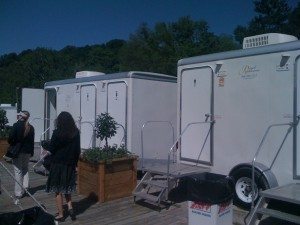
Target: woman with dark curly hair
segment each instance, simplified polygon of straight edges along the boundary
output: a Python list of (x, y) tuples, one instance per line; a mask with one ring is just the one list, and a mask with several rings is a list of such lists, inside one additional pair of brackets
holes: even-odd
[(76, 168), (80, 153), (80, 136), (79, 131), (76, 126), (73, 118), (70, 113), (66, 112), (61, 112), (58, 116), (56, 120), (56, 128), (53, 132), (50, 143), (48, 151), (53, 155), (51, 165), (50, 171), (46, 185), (46, 192), (54, 192), (57, 206), (58, 212), (55, 218), (56, 220), (61, 222), (65, 220), (65, 216), (63, 210), (63, 194), (64, 194), (68, 208), (68, 212), (72, 220), (76, 219), (72, 204), (71, 193), (76, 191)]

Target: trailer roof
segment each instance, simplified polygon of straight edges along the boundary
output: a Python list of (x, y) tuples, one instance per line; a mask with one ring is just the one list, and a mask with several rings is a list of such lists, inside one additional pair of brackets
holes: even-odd
[(258, 55), (272, 53), (287, 51), (298, 50), (300, 49), (300, 41), (294, 41), (292, 42), (284, 43), (269, 45), (266, 46), (253, 48), (236, 50), (230, 51), (211, 54), (193, 57), (182, 59), (178, 61), (178, 66), (180, 66), (198, 63), (214, 61), (219, 60), (223, 60), (227, 59), (244, 57)]
[(2, 110), (9, 109), (17, 109), (17, 107), (16, 106), (8, 105), (4, 104), (6, 105), (1, 104), (0, 107), (0, 109), (4, 109)]
[(78, 78), (67, 79), (63, 80), (59, 80), (47, 82), (45, 83), (44, 87), (56, 85), (68, 84), (75, 83), (81, 83), (97, 81), (106, 80), (112, 80), (116, 79), (129, 78), (144, 79), (162, 81), (175, 83), (177, 80), (177, 78), (173, 76), (155, 73), (147, 72), (134, 71), (130, 71), (128, 72), (124, 72), (108, 74), (92, 76), (88, 77)]

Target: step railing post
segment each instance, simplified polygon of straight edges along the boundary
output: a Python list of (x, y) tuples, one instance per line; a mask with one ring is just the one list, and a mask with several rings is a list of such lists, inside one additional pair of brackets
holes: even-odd
[(142, 125), (141, 134), (141, 167), (143, 171), (144, 167), (144, 130), (147, 125), (153, 123), (164, 123), (170, 126), (172, 131), (172, 143), (174, 143), (175, 135), (174, 127), (171, 122), (172, 121), (162, 121), (156, 120), (158, 121), (147, 121)]
[(251, 203), (251, 209), (255, 208), (254, 207), (255, 194), (256, 195), (260, 194), (258, 193), (255, 193), (255, 163), (258, 156), (261, 151), (263, 144), (264, 143), (266, 138), (269, 133), (270, 130), (275, 127), (288, 126), (289, 126), (283, 140), (280, 145), (271, 164), (269, 169), (271, 169), (273, 166), (282, 148), (284, 143), (287, 138), (288, 134), (291, 132), (292, 128), (296, 127), (298, 125), (299, 119), (299, 115), (297, 118), (297, 123), (287, 123), (273, 124), (269, 126), (265, 132), (261, 141), (256, 152), (252, 161), (252, 168), (251, 187), (252, 196)]
[[(209, 135), (210, 131), (211, 133), (212, 126), (215, 122), (214, 120), (210, 121), (207, 121), (207, 118), (205, 121), (197, 122), (193, 122), (189, 123), (185, 126), (183, 130), (178, 137), (170, 149), (168, 153), (167, 171), (167, 184), (168, 188), (167, 189), (169, 194), (170, 190), (170, 159), (171, 153), (176, 153), (174, 152), (173, 152), (175, 148), (181, 139), (184, 134), (190, 127), (194, 125), (209, 124), (211, 125), (207, 135), (202, 146), (201, 151), (198, 157), (198, 161), (199, 161), (201, 155), (207, 139)], [(176, 152), (177, 150), (179, 148), (176, 148)], [(196, 163), (198, 164), (198, 162)]]

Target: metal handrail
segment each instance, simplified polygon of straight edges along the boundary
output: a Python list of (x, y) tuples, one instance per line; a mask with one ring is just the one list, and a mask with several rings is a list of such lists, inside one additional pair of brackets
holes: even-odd
[[(95, 122), (87, 121), (82, 121), (82, 123), (79, 119), (78, 123), (80, 123), (80, 127), (81, 129), (81, 124), (90, 124), (92, 126), (93, 132), (92, 139), (91, 137), (92, 143), (92, 147), (95, 147), (96, 145), (95, 140), (96, 142), (96, 133), (95, 135), (96, 129), (94, 123)], [(124, 126), (121, 124), (117, 123), (117, 125), (121, 127), (123, 130), (123, 136), (121, 140), (121, 141), (120, 145), (123, 141), (124, 139), (125, 141), (125, 146), (127, 146), (126, 143), (126, 134)]]
[(42, 140), (43, 135), (45, 135), (45, 133), (49, 130), (50, 130), (51, 127), (49, 127), (43, 132), (42, 133), (40, 136), (40, 143)]
[[(198, 122), (194, 122), (187, 124), (172, 146), (169, 151), (168, 154), (167, 172), (167, 177), (168, 193), (170, 190), (169, 184), (170, 178), (170, 159), (171, 154), (174, 150), (174, 148), (177, 144), (180, 139), (181, 139), (183, 135), (187, 130), (190, 126), (198, 124), (209, 124), (213, 125), (215, 122), (214, 120), (210, 121), (207, 121), (207, 119), (204, 121)], [(200, 157), (206, 142), (207, 138), (208, 137), (211, 130), (211, 125), (210, 128), (203, 144), (199, 155), (198, 157), (198, 161)], [(176, 150), (177, 152), (177, 149)]]
[[(204, 148), (207, 140), (211, 131), (212, 127), (211, 125), (209, 129), (209, 130), (206, 136), (200, 151), (198, 156), (196, 166), (198, 165), (200, 158), (202, 154)], [(208, 120), (204, 121), (207, 122), (207, 121)]]
[[(44, 124), (46, 120), (47, 121), (55, 120), (56, 119), (48, 118), (37, 117), (33, 118), (33, 119), (29, 121), (29, 123), (33, 123), (37, 120), (41, 120), (44, 121)], [(50, 126), (45, 130), (44, 129), (44, 133), (43, 131), (40, 137), (40, 141), (41, 141), (41, 137), (49, 130)], [(45, 128), (45, 124), (44, 125)]]
[[(48, 118), (36, 117), (32, 119), (28, 122), (31, 123), (32, 123), (37, 120), (47, 121), (47, 120), (51, 121), (49, 120), (54, 120), (56, 119)], [(46, 132), (45, 131), (41, 134), (44, 135)], [(48, 130), (50, 127), (47, 129)]]
[(47, 212), (47, 211), (43, 205), (35, 199), (35, 198), (29, 191), (25, 189), (21, 183), (17, 180), (16, 179), (12, 173), (6, 168), (2, 162), (0, 162), (0, 164), (5, 170), (13, 179), (28, 195), (32, 198), (37, 205), (38, 206), (45, 212)]
[(255, 181), (254, 177), (255, 171), (254, 166), (259, 153), (260, 153), (263, 144), (270, 130), (274, 127), (285, 126), (289, 126), (283, 140), (280, 145), (271, 164), (269, 169), (271, 169), (273, 166), (279, 154), (288, 135), (291, 131), (293, 127), (298, 125), (299, 120), (299, 116), (297, 116), (297, 123), (292, 123), (294, 122), (288, 123), (273, 124), (268, 127), (262, 139), (256, 152), (252, 161), (252, 172), (251, 189), (252, 187), (251, 193), (252, 191), (251, 207), (253, 210), (254, 206), (254, 194), (255, 196), (254, 185)]
[[(40, 136), (40, 144), (41, 150), (40, 154), (42, 154), (42, 148), (41, 144), (43, 135), (51, 128), (49, 126)], [(41, 158), (32, 166), (33, 168), (34, 170), (35, 168), (40, 162), (47, 154), (46, 154)]]
[(143, 170), (144, 166), (144, 147), (143, 138), (144, 140), (143, 135), (144, 137), (143, 132), (143, 131), (146, 126), (147, 125), (151, 123), (165, 123), (169, 124), (172, 129), (172, 140), (174, 144), (175, 135), (174, 132), (174, 128), (171, 122), (169, 121), (161, 121), (157, 120), (159, 121), (149, 121), (145, 122), (142, 126), (141, 133), (141, 167)]
[[(51, 127), (49, 126), (48, 128), (41, 133), (39, 141), (41, 149), (40, 152), (41, 155), (42, 153), (42, 149), (41, 144), (43, 136), (47, 133), (45, 132), (49, 132), (47, 131), (50, 130)], [(40, 120), (44, 121), (45, 124), (45, 121), (49, 121), (54, 120), (56, 119), (48, 118), (36, 117), (34, 118), (29, 122), (31, 123), (35, 121), (36, 120)], [(33, 165), (33, 169), (35, 169), (35, 168), (40, 162), (47, 154), (45, 155), (41, 158)]]
[(88, 121), (83, 121), (80, 120), (78, 121), (80, 124), (79, 123), (80, 127), (80, 133), (81, 131), (81, 125), (84, 124), (88, 124), (92, 126), (93, 133), (91, 138), (92, 146), (93, 147), (95, 147), (95, 137), (96, 137), (95, 133), (95, 129), (94, 122)]
[(36, 120), (44, 120), (42, 121), (47, 120), (54, 120), (56, 119), (49, 118), (35, 117), (29, 121), (30, 123)]
[(125, 146), (127, 149), (127, 141), (126, 132), (124, 126), (121, 124), (117, 123), (117, 125), (121, 127), (123, 130), (123, 136), (121, 140), (120, 145), (121, 145), (123, 141), (124, 139)]

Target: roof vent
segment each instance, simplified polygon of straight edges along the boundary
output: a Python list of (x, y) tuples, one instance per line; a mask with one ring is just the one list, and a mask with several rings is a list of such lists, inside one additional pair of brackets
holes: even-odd
[(244, 38), (243, 43), (243, 49), (259, 47), (268, 45), (277, 44), (281, 43), (294, 41), (298, 40), (295, 36), (277, 33), (267, 33), (269, 34), (264, 34), (260, 35), (252, 36)]
[(104, 75), (105, 73), (93, 71), (79, 71), (78, 73), (77, 71), (75, 77), (78, 78), (88, 77), (100, 75)]
[(9, 104), (0, 104), (0, 107), (11, 107), (13, 105)]

